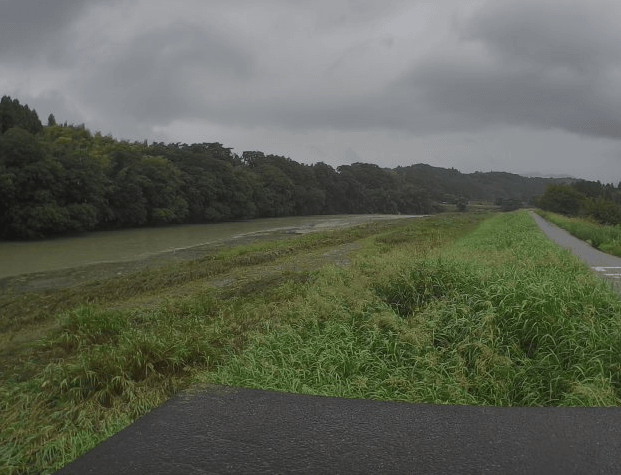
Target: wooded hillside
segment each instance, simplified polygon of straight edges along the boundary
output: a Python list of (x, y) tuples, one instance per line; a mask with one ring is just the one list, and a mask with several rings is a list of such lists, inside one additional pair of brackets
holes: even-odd
[(46, 127), (42, 125), (36, 112), (5, 95), (0, 102), (0, 239), (37, 238), (66, 233), (140, 226), (153, 226), (180, 223), (204, 223), (265, 217), (346, 213), (383, 213), (428, 214), (439, 210), (437, 203), (461, 200), (497, 200), (510, 199), (517, 203), (530, 202), (555, 179), (530, 178), (499, 172), (463, 174), (458, 171), (421, 164), (390, 169), (367, 163), (356, 163), (335, 168), (322, 162), (310, 165), (299, 163), (289, 158), (250, 150), (239, 155), (217, 142), (191, 144), (118, 141), (98, 132), (93, 134), (83, 125), (58, 124), (51, 114)]

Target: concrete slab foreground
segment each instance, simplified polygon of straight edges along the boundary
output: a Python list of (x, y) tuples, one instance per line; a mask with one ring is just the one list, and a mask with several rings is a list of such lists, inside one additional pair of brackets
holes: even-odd
[(602, 474), (621, 473), (621, 408), (510, 408), (430, 405), (346, 399), (288, 394), (268, 391), (209, 386), (185, 393), (169, 401), (61, 470), (59, 474), (227, 474), (260, 473), (327, 474), (348, 473), (475, 474)]

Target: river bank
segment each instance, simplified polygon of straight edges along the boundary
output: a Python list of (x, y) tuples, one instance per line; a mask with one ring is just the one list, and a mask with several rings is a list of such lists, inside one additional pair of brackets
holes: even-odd
[(286, 240), (298, 236), (321, 231), (343, 229), (368, 223), (419, 217), (404, 215), (335, 215), (262, 219), (243, 222), (200, 225), (184, 225), (162, 228), (149, 228), (92, 233), (82, 236), (30, 242), (0, 242), (0, 292), (18, 292), (41, 291), (64, 288), (98, 279), (106, 279), (147, 269), (152, 269), (170, 264), (200, 259), (214, 254), (223, 249), (273, 240)]

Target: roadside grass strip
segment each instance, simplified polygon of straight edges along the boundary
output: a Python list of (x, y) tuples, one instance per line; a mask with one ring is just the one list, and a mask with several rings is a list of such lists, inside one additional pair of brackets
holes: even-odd
[(617, 406), (621, 401), (621, 306), (615, 294), (566, 251), (548, 241), (525, 212), (497, 216), (483, 223), (478, 229), (452, 245), (430, 253), (416, 253), (406, 244), (377, 256), (365, 256), (349, 269), (324, 270), (303, 299), (288, 309), (294, 321), (275, 330), (255, 335), (242, 353), (231, 354), (229, 360), (206, 378), (213, 383), (330, 396), (429, 403), (509, 406)]
[(545, 219), (564, 229), (577, 238), (586, 241), (594, 247), (609, 254), (621, 257), (621, 225), (602, 225), (586, 219), (580, 218), (573, 218), (541, 210), (535, 211)]

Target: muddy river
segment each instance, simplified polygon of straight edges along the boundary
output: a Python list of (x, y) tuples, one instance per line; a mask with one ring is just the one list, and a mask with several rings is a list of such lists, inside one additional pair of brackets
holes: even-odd
[(327, 229), (343, 228), (373, 221), (412, 217), (401, 215), (336, 215), (330, 216), (295, 217), (260, 219), (241, 222), (197, 225), (183, 225), (168, 227), (131, 229), (90, 233), (78, 236), (27, 242), (0, 242), (0, 279), (25, 274), (46, 272), (97, 264), (142, 260), (163, 254), (177, 253), (188, 255), (188, 250), (200, 247), (238, 240), (242, 243), (250, 239), (265, 236), (295, 235)]

